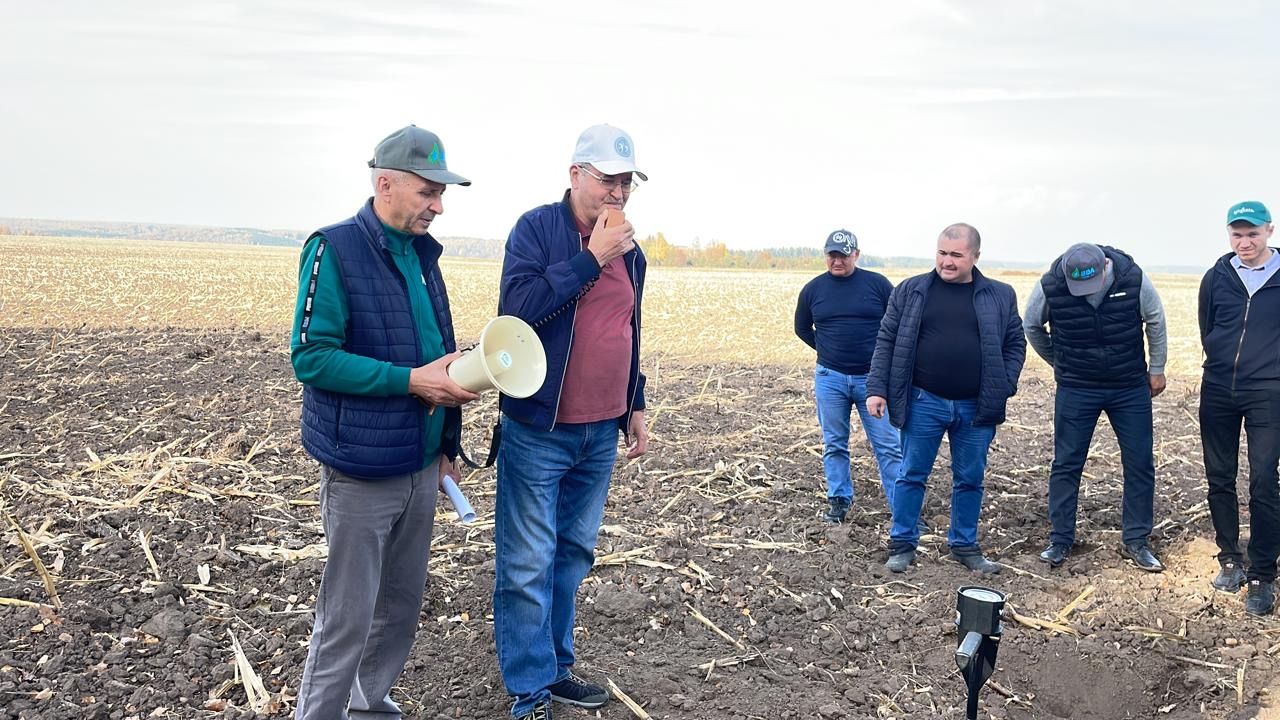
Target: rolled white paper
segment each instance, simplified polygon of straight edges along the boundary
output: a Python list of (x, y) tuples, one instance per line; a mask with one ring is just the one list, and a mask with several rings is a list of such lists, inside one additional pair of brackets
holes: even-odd
[(475, 521), (476, 514), (473, 508), (451, 476), (445, 475), (443, 479), (443, 487), (447, 497), (454, 508), (459, 520), (464, 524), (469, 524)]

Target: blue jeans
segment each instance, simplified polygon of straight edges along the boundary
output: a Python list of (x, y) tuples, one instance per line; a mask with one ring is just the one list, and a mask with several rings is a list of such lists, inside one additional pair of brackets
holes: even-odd
[(902, 429), (903, 469), (895, 490), (892, 507), (893, 521), (890, 536), (890, 550), (896, 552), (917, 547), (919, 539), (918, 525), (928, 479), (944, 434), (948, 437), (951, 455), (952, 481), (951, 519), (947, 540), (952, 549), (977, 548), (977, 530), (984, 490), (983, 484), (989, 447), (996, 434), (996, 426), (977, 426), (973, 424), (977, 400), (948, 400), (913, 386), (907, 421)]
[(882, 487), (888, 506), (892, 507), (893, 492), (902, 466), (902, 449), (898, 430), (891, 425), (887, 416), (875, 419), (866, 410), (866, 375), (847, 375), (818, 364), (815, 373), (815, 396), (818, 419), (823, 435), (824, 448), (823, 462), (828, 498), (840, 497), (852, 500), (854, 492), (851, 480), (849, 447), (851, 411), (856, 407), (862, 426), (876, 458)]
[(536, 703), (549, 698), (548, 687), (566, 676), (574, 663), (573, 636), (576, 591), (593, 564), (595, 547), (617, 451), (619, 427), (615, 420), (578, 424), (557, 424), (552, 431), (543, 431), (505, 416), (501, 419), (503, 435), (498, 458), (495, 532), (496, 572), (493, 605), (497, 653), (505, 688), (515, 699), (512, 715), (527, 713)]
[(1145, 541), (1152, 531), (1155, 476), (1153, 457), (1153, 422), (1152, 397), (1146, 382), (1130, 388), (1118, 389), (1079, 388), (1059, 386), (1056, 392), (1054, 426), (1054, 458), (1048, 486), (1048, 505), (1052, 528), (1050, 542), (1071, 546), (1074, 542), (1080, 479), (1099, 416), (1105, 410), (1115, 433), (1120, 448), (1123, 470), (1122, 522), (1122, 541), (1126, 544)]

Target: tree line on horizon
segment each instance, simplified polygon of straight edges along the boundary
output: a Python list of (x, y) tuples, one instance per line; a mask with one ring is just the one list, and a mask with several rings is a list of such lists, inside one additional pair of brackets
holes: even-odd
[[(819, 248), (803, 247), (783, 247), (754, 250), (737, 250), (728, 248), (725, 243), (717, 240), (704, 245), (699, 240), (690, 246), (676, 245), (667, 240), (662, 231), (641, 239), (639, 243), (650, 265), (669, 267), (691, 267), (796, 270), (808, 269), (819, 270), (825, 268), (824, 252)], [(875, 257), (863, 253), (857, 263), (863, 267), (893, 267), (898, 268), (931, 265), (930, 259), (902, 257)]]

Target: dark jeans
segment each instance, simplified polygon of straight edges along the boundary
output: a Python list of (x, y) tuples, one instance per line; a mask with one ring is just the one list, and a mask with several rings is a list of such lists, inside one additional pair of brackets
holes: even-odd
[(1280, 389), (1233, 390), (1224, 386), (1205, 383), (1201, 389), (1199, 419), (1208, 491), (1208, 503), (1219, 549), (1218, 560), (1242, 563), (1243, 557), (1239, 547), (1239, 522), (1237, 488), (1238, 460), (1241, 422), (1246, 433), (1249, 470), (1249, 491), (1250, 529), (1248, 578), (1270, 582), (1275, 580), (1277, 556), (1280, 550)]
[(1106, 412), (1120, 446), (1123, 472), (1122, 541), (1127, 544), (1145, 541), (1152, 530), (1155, 477), (1153, 457), (1153, 424), (1152, 401), (1149, 386), (1145, 383), (1130, 388), (1116, 389), (1081, 388), (1058, 386), (1055, 403), (1054, 429), (1055, 453), (1049, 481), (1048, 502), (1052, 529), (1050, 541), (1071, 546), (1074, 541), (1080, 479), (1100, 413)]

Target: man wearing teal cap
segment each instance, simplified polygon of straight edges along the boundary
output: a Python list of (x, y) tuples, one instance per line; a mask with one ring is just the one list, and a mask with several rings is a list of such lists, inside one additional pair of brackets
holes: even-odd
[[(1199, 291), (1199, 326), (1204, 355), (1199, 417), (1210, 512), (1215, 532), (1221, 571), (1213, 581), (1215, 589), (1233, 593), (1247, 583), (1246, 612), (1266, 616), (1274, 608), (1274, 589), (1280, 545), (1280, 471), (1280, 366), (1280, 253), (1266, 244), (1274, 232), (1270, 213), (1263, 203), (1249, 200), (1232, 206), (1227, 213), (1227, 230), (1232, 252), (1222, 256), (1204, 276)], [(1242, 423), (1246, 434), (1248, 447), (1250, 532), (1247, 573), (1242, 567), (1245, 555), (1240, 550), (1237, 486), (1239, 444)]]

